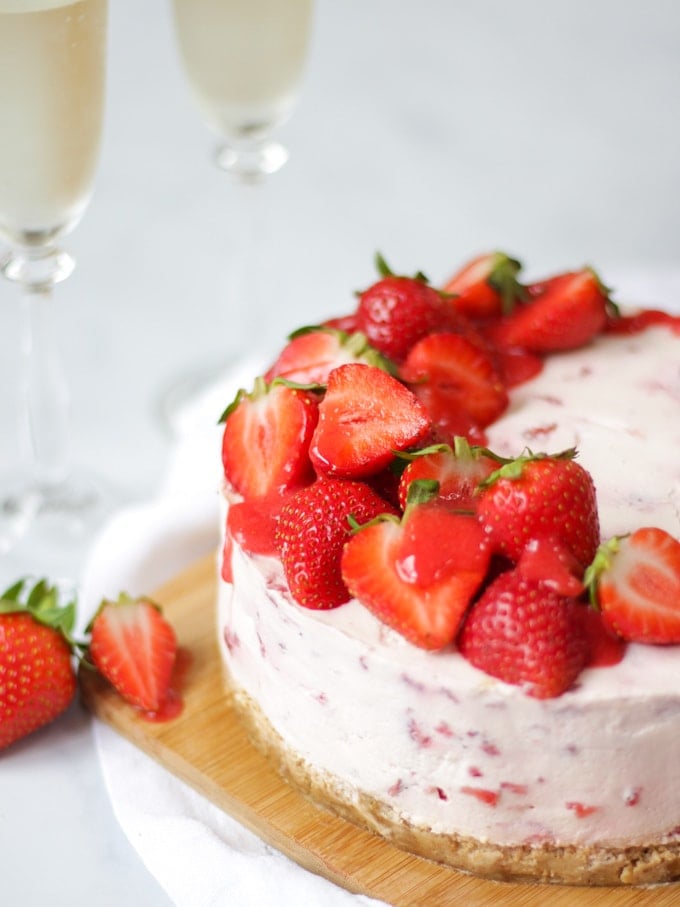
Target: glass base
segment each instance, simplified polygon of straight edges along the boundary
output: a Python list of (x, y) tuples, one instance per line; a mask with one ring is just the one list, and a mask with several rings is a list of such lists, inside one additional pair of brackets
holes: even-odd
[(216, 160), (219, 167), (246, 183), (254, 183), (262, 181), (266, 177), (279, 171), (287, 163), (289, 156), (289, 152), (282, 144), (270, 140), (248, 146), (230, 145), (226, 144), (219, 148), (216, 154)]
[(113, 494), (89, 476), (78, 476), (53, 486), (33, 486), (19, 481), (3, 483), (0, 499), (0, 587), (4, 589), (22, 576), (46, 577), (55, 582), (76, 583), (96, 535), (110, 515), (120, 506), (120, 502)]

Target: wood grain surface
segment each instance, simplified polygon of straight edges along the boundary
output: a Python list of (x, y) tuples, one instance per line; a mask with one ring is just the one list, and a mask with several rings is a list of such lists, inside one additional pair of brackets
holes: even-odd
[(225, 811), (302, 866), (351, 891), (364, 893), (400, 907), (431, 907), (505, 905), (521, 907), (626, 907), (630, 905), (680, 905), (680, 884), (649, 889), (567, 887), (497, 883), (475, 878), (401, 851), (380, 838), (314, 806), (283, 781), (250, 742), (224, 694), (222, 671), (216, 640), (215, 615), (215, 564), (213, 556), (204, 559), (153, 594), (175, 627), (182, 647), (190, 652), (191, 661), (184, 682), (185, 705), (180, 717), (165, 723), (150, 723), (126, 705), (105, 681), (92, 672), (81, 672), (82, 701), (92, 712)]

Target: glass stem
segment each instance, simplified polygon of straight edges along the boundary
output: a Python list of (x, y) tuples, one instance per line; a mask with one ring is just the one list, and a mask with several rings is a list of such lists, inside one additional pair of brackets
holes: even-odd
[(23, 355), (26, 426), (31, 454), (34, 479), (40, 488), (52, 488), (64, 482), (69, 474), (69, 418), (70, 402), (68, 389), (56, 343), (53, 307), (54, 303), (51, 284), (38, 286), (25, 285), (23, 297), (24, 323), (22, 349)]

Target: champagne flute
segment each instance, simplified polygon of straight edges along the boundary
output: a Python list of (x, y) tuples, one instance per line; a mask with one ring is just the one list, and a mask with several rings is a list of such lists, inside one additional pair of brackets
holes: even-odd
[[(272, 135), (290, 117), (298, 98), (308, 50), (314, 0), (172, 0), (175, 27), (182, 64), (196, 105), (208, 127), (220, 138), (215, 158), (218, 166), (233, 176), (242, 195), (238, 233), (232, 248), (230, 274), (231, 346), (234, 351), (244, 348), (246, 338), (233, 325), (248, 322), (252, 327), (263, 318), (255, 299), (257, 263), (253, 260), (259, 241), (257, 203), (262, 189), (253, 189), (286, 164), (289, 151)], [(225, 369), (226, 361), (178, 381), (161, 402), (163, 421), (171, 428), (180, 421), (181, 411)]]
[(71, 473), (68, 421), (69, 395), (54, 338), (52, 288), (71, 274), (75, 261), (57, 242), (78, 223), (89, 201), (99, 152), (104, 107), (107, 0), (0, 0), (0, 236), (10, 248), (0, 263), (2, 274), (21, 288), (25, 323), (22, 350), (25, 369), (24, 391), (31, 474), (27, 480), (2, 491), (0, 502), (0, 553), (12, 549), (24, 534), (64, 548), (74, 533), (81, 534), (90, 528), (92, 519), (101, 519), (101, 499), (94, 485), (79, 482)]

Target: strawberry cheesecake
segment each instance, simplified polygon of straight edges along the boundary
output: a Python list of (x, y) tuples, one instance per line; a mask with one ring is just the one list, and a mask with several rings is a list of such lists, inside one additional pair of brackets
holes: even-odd
[(653, 311), (622, 315), (592, 269), (559, 274), (538, 283), (521, 283), (519, 262), (500, 252), (477, 257), (437, 289), (422, 276), (395, 276), (379, 258), (380, 276), (347, 315), (293, 334), (268, 372), (239, 394), (223, 415), (223, 501), (218, 613), (219, 640), (228, 690), (258, 744), (291, 783), (322, 805), (413, 853), (489, 878), (587, 885), (648, 885), (680, 879), (680, 400), (680, 318)]

